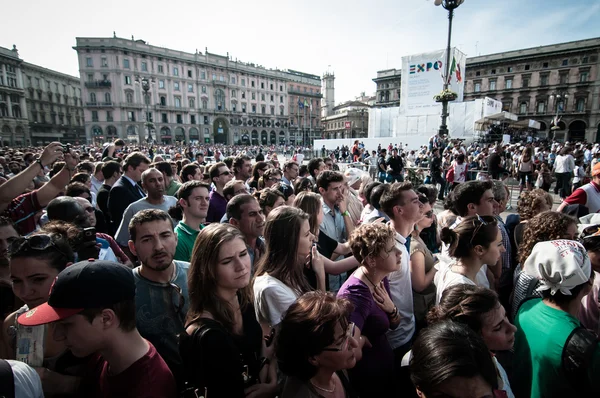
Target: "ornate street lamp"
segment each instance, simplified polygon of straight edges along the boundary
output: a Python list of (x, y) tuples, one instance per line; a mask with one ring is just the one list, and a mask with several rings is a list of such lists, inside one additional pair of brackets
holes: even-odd
[[(443, 88), (443, 93), (448, 90), (450, 79), (449, 80), (450, 60), (452, 25), (454, 10), (460, 6), (465, 0), (434, 0), (434, 4), (437, 6), (441, 6), (447, 10), (449, 22), (447, 44), (445, 66), (445, 76)], [(439, 130), (439, 136), (445, 136), (448, 134), (447, 122), (448, 110), (448, 103), (450, 100), (445, 95), (440, 102), (442, 102), (441, 124)]]
[[(552, 133), (550, 139), (554, 140), (555, 136), (555, 131), (560, 129), (559, 123), (561, 118), (560, 119), (559, 112), (561, 111), (561, 107), (559, 107), (559, 100), (564, 106), (564, 101), (570, 96), (565, 92), (558, 92), (558, 93), (550, 95), (550, 98), (554, 100), (554, 104), (556, 108), (556, 115), (552, 122), (553, 126), (550, 129)], [(564, 113), (564, 109), (563, 110)]]
[(151, 128), (155, 125), (149, 120), (150, 94), (149, 93), (152, 84), (154, 86), (155, 80), (153, 77), (149, 79), (146, 77), (140, 77), (138, 74), (135, 78), (135, 82), (140, 85), (144, 93), (144, 99), (146, 106), (145, 124), (148, 133), (147, 138), (149, 146), (152, 142)]

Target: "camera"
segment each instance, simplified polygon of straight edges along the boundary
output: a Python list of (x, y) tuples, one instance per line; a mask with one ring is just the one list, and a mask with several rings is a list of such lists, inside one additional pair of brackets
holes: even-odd
[(70, 153), (70, 144), (64, 144), (62, 145), (63, 153)]

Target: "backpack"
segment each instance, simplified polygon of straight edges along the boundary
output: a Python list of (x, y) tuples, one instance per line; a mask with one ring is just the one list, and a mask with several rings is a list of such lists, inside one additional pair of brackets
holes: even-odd
[[(195, 353), (195, 359), (203, 357), (202, 349), (204, 336), (210, 333), (222, 333), (229, 334), (219, 322), (209, 319), (203, 319), (203, 323), (190, 336), (185, 333), (185, 336), (179, 335), (179, 348), (185, 370), (185, 378), (184, 385), (179, 395), (180, 398), (208, 398), (208, 387), (209, 381), (205, 379), (205, 370), (206, 362), (200, 361), (200, 365), (196, 367), (196, 363), (189, 363), (191, 351)], [(243, 363), (240, 352), (240, 371), (244, 378), (244, 382), (250, 385), (257, 381), (246, 371), (242, 373), (242, 369), (249, 369)], [(230, 342), (232, 348), (235, 352), (239, 351), (231, 339)]]
[(15, 397), (15, 393), (14, 376), (11, 365), (5, 359), (0, 359), (0, 397), (13, 398)]
[(594, 354), (595, 349), (598, 345), (598, 338), (595, 333), (581, 326), (573, 330), (567, 339), (562, 352), (561, 365), (572, 387), (584, 396), (593, 396), (593, 391), (587, 373)]

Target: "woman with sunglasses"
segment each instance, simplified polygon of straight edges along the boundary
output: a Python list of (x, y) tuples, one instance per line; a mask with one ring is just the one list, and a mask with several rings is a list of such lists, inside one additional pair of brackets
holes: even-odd
[[(17, 341), (26, 330), (17, 321), (18, 316), (47, 301), (51, 287), (58, 273), (74, 262), (74, 250), (69, 246), (68, 227), (63, 227), (64, 233), (47, 233), (42, 230), (27, 237), (14, 239), (9, 247), (10, 259), (10, 270), (14, 295), (25, 303), (23, 307), (8, 316), (4, 321), (2, 332), (9, 359), (14, 359), (16, 355)], [(76, 373), (80, 368), (83, 362), (74, 357), (67, 349), (64, 341), (56, 341), (53, 337), (54, 324), (26, 327), (34, 335), (45, 336), (43, 340), (43, 357), (39, 359), (44, 362), (32, 365), (41, 366), (43, 387), (46, 394), (75, 394), (79, 383)]]
[(297, 195), (302, 192), (314, 192), (315, 185), (314, 184), (308, 177), (299, 177), (294, 181), (294, 185), (293, 186), (295, 194)]
[(501, 233), (496, 220), (493, 216), (482, 216), (477, 215), (464, 218), (455, 229), (443, 228), (441, 232), (441, 240), (449, 246), (449, 253), (453, 261), (437, 273), (435, 277), (436, 291), (436, 303), (439, 303), (443, 292), (451, 286), (463, 283), (474, 285), (478, 285), (477, 275), (484, 264), (496, 264), (504, 250)]
[(350, 302), (344, 299), (337, 298), (330, 293), (317, 291), (304, 294), (289, 308), (281, 322), (275, 345), (275, 352), (280, 369), (286, 376), (280, 398), (357, 397), (350, 386), (346, 370), (354, 367), (357, 360), (358, 341), (353, 337), (355, 325), (347, 320), (352, 308)]
[(426, 315), (430, 308), (435, 304), (436, 288), (433, 282), (437, 270), (434, 266), (437, 260), (427, 246), (420, 236), (421, 231), (430, 227), (433, 223), (434, 217), (433, 210), (428, 199), (425, 195), (419, 195), (419, 199), (423, 205), (422, 209), (424, 216), (420, 221), (415, 224), (415, 228), (411, 235), (410, 248), (410, 270), (413, 293), (413, 304), (416, 324), (419, 329), (426, 325)]
[(248, 395), (266, 397), (275, 396), (276, 382), (275, 369), (269, 365), (261, 329), (256, 319), (251, 297), (250, 276), (250, 259), (241, 231), (227, 224), (211, 224), (201, 231), (195, 243), (191, 260), (188, 281), (188, 287), (190, 302), (186, 320), (186, 332), (180, 336), (179, 348), (189, 381), (209, 397), (243, 397)]
[(351, 234), (350, 243), (354, 257), (360, 264), (359, 268), (347, 279), (338, 292), (338, 296), (347, 299), (355, 306), (349, 317), (349, 321), (357, 325), (353, 337), (358, 340), (362, 356), (358, 356), (356, 366), (349, 371), (351, 384), (360, 397), (377, 397), (398, 396), (394, 368), (394, 355), (385, 333), (397, 327), (401, 321), (398, 310), (390, 298), (388, 275), (400, 269), (401, 253), (395, 244), (395, 232), (389, 225), (381, 223), (363, 224)]

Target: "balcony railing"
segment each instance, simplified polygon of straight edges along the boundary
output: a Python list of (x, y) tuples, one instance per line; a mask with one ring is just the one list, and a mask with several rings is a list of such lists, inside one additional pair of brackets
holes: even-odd
[(113, 103), (111, 102), (86, 102), (86, 106), (91, 107), (113, 107)]
[(322, 98), (323, 97), (321, 93), (317, 93), (305, 92), (304, 91), (293, 88), (288, 88), (288, 94), (291, 94), (305, 96), (318, 98)]
[(100, 81), (93, 81), (85, 82), (85, 87), (88, 88), (109, 88), (113, 87), (111, 81), (107, 80), (104, 80)]

